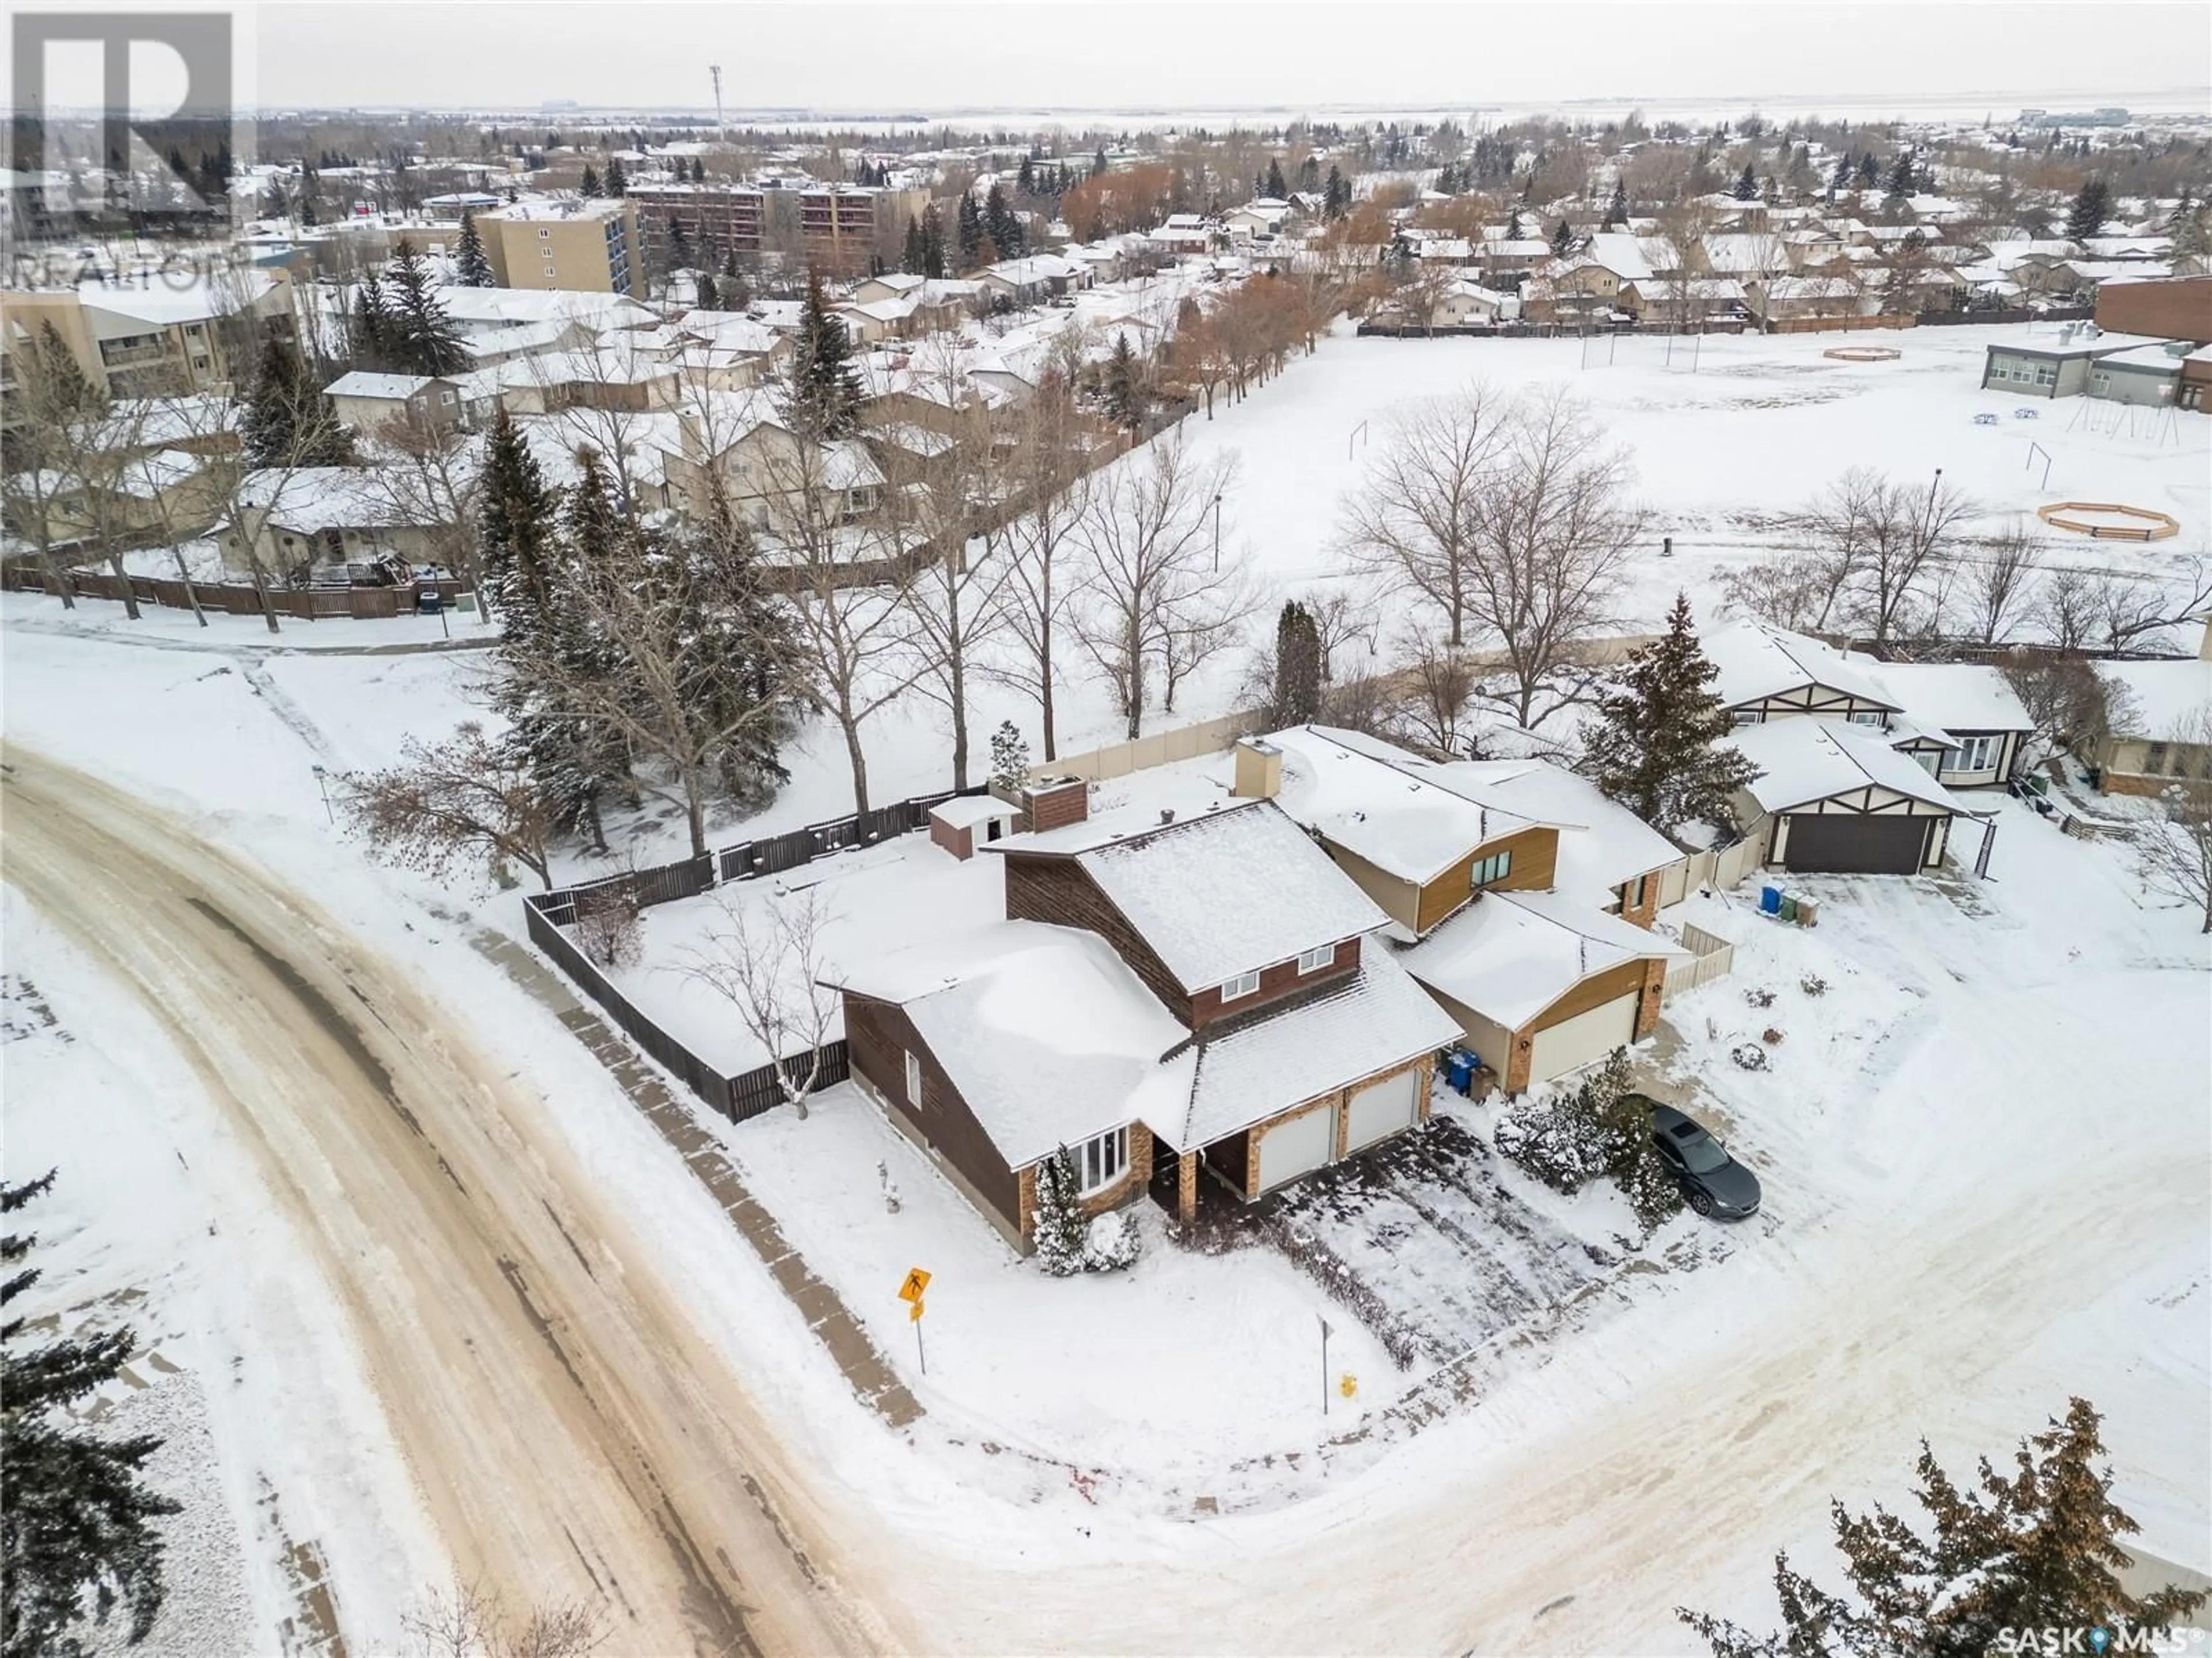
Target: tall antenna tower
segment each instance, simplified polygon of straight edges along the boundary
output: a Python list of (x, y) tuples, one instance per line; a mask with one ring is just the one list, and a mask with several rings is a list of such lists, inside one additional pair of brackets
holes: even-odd
[(719, 65), (710, 65), (710, 75), (714, 84), (717, 116), (718, 140), (726, 143), (727, 139), (726, 121), (723, 112), (722, 90), (722, 73)]

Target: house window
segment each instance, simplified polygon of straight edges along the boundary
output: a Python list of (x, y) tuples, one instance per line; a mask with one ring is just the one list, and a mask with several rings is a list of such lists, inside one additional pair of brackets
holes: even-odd
[(1256, 970), (1237, 975), (1222, 985), (1219, 993), (1220, 1000), (1224, 1004), (1255, 994), (1260, 987), (1260, 974)]
[(2043, 361), (2036, 366), (2035, 375), (2035, 383), (2039, 386), (2054, 386), (2057, 376), (2056, 365)]
[(1957, 769), (1966, 772), (1979, 772), (1991, 769), (1995, 764), (1997, 738), (1989, 735), (1966, 737), (1962, 739), (1962, 750), (1956, 762)]
[(1874, 726), (1881, 724), (1881, 714), (1877, 711), (1853, 711), (1849, 717), (1850, 723), (1858, 726)]
[(923, 1099), (923, 1074), (918, 1057), (912, 1050), (904, 1050), (904, 1080), (908, 1102), (911, 1108), (920, 1108)]
[(2167, 761), (2167, 744), (2162, 742), (2154, 742), (2148, 744), (2146, 749), (2145, 772), (2156, 775), (2165, 771)]
[(1324, 969), (1334, 963), (1335, 950), (1334, 944), (1321, 946), (1302, 952), (1297, 958), (1297, 971), (1302, 975)]
[(1128, 1132), (1126, 1125), (1089, 1140), (1073, 1152), (1081, 1179), (1081, 1194), (1087, 1195), (1105, 1188), (1119, 1178), (1127, 1166)]
[(1762, 723), (1763, 714), (1757, 711), (1739, 709), (1732, 714), (1733, 723), (1738, 726), (1746, 726)]
[(1503, 850), (1476, 860), (1473, 865), (1471, 886), (1479, 889), (1503, 879), (1510, 871), (1511, 864), (1510, 850)]
[(540, 239), (550, 239), (550, 228), (541, 227), (538, 230), (538, 234)]

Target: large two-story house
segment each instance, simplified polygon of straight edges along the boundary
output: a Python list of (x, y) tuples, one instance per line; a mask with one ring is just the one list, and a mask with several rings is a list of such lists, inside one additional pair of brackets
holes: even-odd
[(1003, 861), (1004, 918), (963, 936), (886, 956), (842, 974), (840, 982), (853, 1074), (1008, 1239), (1025, 1248), (1033, 1230), (1036, 1165), (1065, 1149), (1074, 1160), (1086, 1207), (1102, 1211), (1151, 1189), (1184, 1218), (1195, 1213), (1200, 1180), (1250, 1201), (1414, 1125), (1426, 1115), (1435, 1054), (1460, 1038), (1459, 1028), (1371, 934), (1389, 919), (1273, 801), (1214, 788), (1202, 780), (1169, 807), (1147, 796), (1090, 814), (1088, 786), (1078, 780), (1033, 789), (1023, 805), (1024, 830), (977, 848)]

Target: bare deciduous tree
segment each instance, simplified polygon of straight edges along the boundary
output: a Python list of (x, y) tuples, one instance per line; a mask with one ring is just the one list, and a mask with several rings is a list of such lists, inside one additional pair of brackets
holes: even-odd
[(1218, 549), (1214, 525), (1215, 504), (1233, 483), (1234, 462), (1228, 456), (1201, 463), (1192, 457), (1180, 433), (1164, 435), (1094, 480), (1073, 537), (1081, 568), (1074, 621), (1078, 639), (1115, 688), (1131, 739), (1139, 737), (1157, 665), (1171, 708), (1173, 692), (1182, 677), (1230, 643), (1251, 605), (1239, 560)]
[(1394, 677), (1398, 693), (1391, 698), (1383, 720), (1392, 735), (1420, 748), (1454, 756), (1464, 752), (1464, 719), (1480, 677), (1463, 652), (1424, 634), (1416, 635)]
[(1076, 574), (1068, 568), (1074, 531), (1088, 509), (1090, 432), (1062, 375), (1050, 373), (1008, 422), (1012, 454), (1005, 471), (1011, 512), (1000, 532), (1010, 565), (998, 597), (1007, 629), (1019, 648), (1021, 670), (1008, 676), (1040, 705), (1043, 759), (1056, 758), (1055, 695), (1060, 634), (1073, 594)]
[(1476, 501), (1489, 477), (1500, 442), (1502, 398), (1478, 382), (1454, 395), (1419, 403), (1394, 419), (1361, 486), (1344, 502), (1339, 541), (1352, 562), (1392, 591), (1413, 592), (1439, 608), (1448, 623), (1448, 643), (1464, 644)]
[(1508, 689), (1497, 698), (1526, 729), (1584, 695), (1582, 676), (1570, 674), (1575, 647), (1607, 623), (1622, 568), (1645, 529), (1645, 516), (1629, 495), (1632, 471), (1626, 451), (1609, 443), (1583, 404), (1554, 390), (1517, 399), (1503, 427), (1499, 452), (1474, 502), (1474, 556), (1467, 568), (1466, 620), (1499, 640)]
[(2093, 573), (2075, 567), (2063, 567), (2052, 570), (2040, 584), (2032, 608), (2034, 616), (2057, 650), (2075, 653), (2088, 647), (2097, 639), (2100, 606), (2096, 580)]
[[(1923, 490), (1869, 469), (1853, 468), (1843, 474), (1800, 516), (1826, 573), (1836, 577), (1832, 591), (1847, 601), (1846, 619), (1864, 629), (1875, 644), (1885, 644), (1917, 623), (1963, 521), (1977, 510), (1970, 500), (1936, 475)], [(1833, 605), (1818, 624), (1827, 626)]]
[(2169, 774), (2151, 811), (2138, 825), (2135, 841), (2136, 865), (2147, 887), (2198, 912), (2203, 932), (2212, 933), (2212, 702), (2191, 711), (2168, 732), (2166, 741), (2177, 766), (2189, 768), (2188, 774)]
[(641, 910), (636, 878), (634, 873), (596, 882), (578, 890), (574, 901), (574, 926), (579, 948), (590, 961), (606, 970), (637, 966), (643, 956)]
[(584, 1658), (601, 1649), (609, 1637), (605, 1616), (600, 1608), (579, 1602), (553, 1601), (533, 1606), (518, 1620), (508, 1614), (494, 1594), (477, 1585), (465, 1585), (450, 1593), (434, 1592), (421, 1607), (402, 1617), (407, 1636), (409, 1658)]
[(2171, 627), (2203, 620), (2212, 598), (2212, 575), (2201, 558), (2185, 560), (2180, 569), (2186, 588), (2176, 589), (2172, 578), (2143, 578), (2107, 569), (2093, 577), (2093, 594), (2104, 645), (2111, 650), (2125, 650), (2145, 636)]
[(507, 862), (520, 863), (550, 890), (550, 850), (553, 835), (552, 810), (525, 767), (506, 745), (487, 738), (481, 726), (472, 722), (459, 726), (451, 738), (434, 745), (412, 737), (403, 739), (400, 764), (379, 771), (345, 774), (340, 780), (348, 822), (377, 854), (433, 876), (445, 876), (464, 860), (480, 858), (495, 879)]
[(732, 1006), (744, 1029), (776, 1064), (780, 1089), (802, 1120), (807, 1115), (806, 1100), (821, 1072), (823, 1052), (839, 1015), (840, 996), (822, 981), (830, 966), (823, 951), (823, 932), (835, 916), (818, 886), (749, 903), (726, 891), (714, 898), (723, 917), (670, 969), (706, 987)]
[(1975, 637), (1985, 645), (2002, 642), (2025, 611), (2035, 571), (2040, 564), (2040, 551), (2024, 519), (2015, 517), (1995, 535), (1984, 540), (1969, 568), (1966, 586), (1970, 625)]

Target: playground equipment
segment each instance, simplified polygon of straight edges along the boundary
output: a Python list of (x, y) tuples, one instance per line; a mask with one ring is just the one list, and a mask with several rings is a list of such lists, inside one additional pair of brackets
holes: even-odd
[(2080, 533), (2095, 538), (2145, 542), (2165, 539), (2178, 535), (2180, 526), (2175, 519), (2161, 512), (2117, 503), (2059, 501), (2037, 508), (2039, 517), (2054, 528)]
[(1824, 357), (1843, 361), (1864, 363), (1897, 361), (1903, 355), (1899, 349), (1877, 346), (1842, 346), (1826, 349), (1822, 354)]

